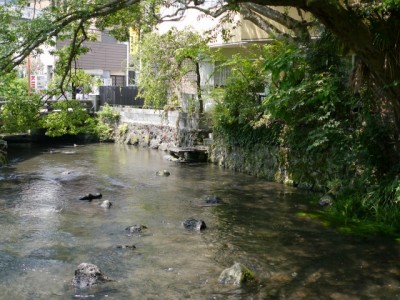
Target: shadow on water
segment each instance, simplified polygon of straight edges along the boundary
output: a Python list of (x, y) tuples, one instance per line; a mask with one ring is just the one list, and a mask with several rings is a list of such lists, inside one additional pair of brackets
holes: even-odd
[[(50, 153), (37, 148), (8, 167), (0, 168), (0, 245), (0, 299), (75, 299), (79, 298), (110, 299), (371, 299), (398, 299), (400, 292), (399, 245), (392, 241), (361, 238), (340, 234), (311, 219), (299, 216), (299, 212), (312, 212), (315, 208), (308, 201), (310, 195), (292, 188), (221, 169), (217, 166), (205, 164), (178, 164), (163, 159), (164, 153), (154, 150), (107, 144), (80, 146), (76, 154)], [(70, 285), (76, 266), (83, 262), (95, 263), (115, 281), (86, 290), (76, 290)], [(230, 266), (235, 262), (243, 263), (253, 271), (257, 279), (254, 283), (239, 287), (219, 284), (218, 277), (222, 270)], [(204, 220), (208, 227), (203, 233), (189, 232), (183, 229), (182, 221), (190, 217)], [(135, 224), (145, 224), (149, 229), (141, 235), (127, 235), (125, 228)], [(80, 201), (79, 196), (89, 193), (102, 192), (102, 200)], [(217, 205), (204, 205), (206, 195), (217, 195), (223, 202)], [(103, 209), (99, 205), (105, 198), (113, 203), (112, 209)], [(157, 176), (156, 171), (167, 169), (171, 176)], [(120, 248), (116, 245), (135, 245), (136, 249)], [(3, 180), (15, 176), (14, 180)], [(20, 157), (17, 150), (14, 157)]]
[[(45, 135), (44, 131), (41, 130), (36, 133), (31, 135), (27, 134), (17, 135), (1, 136), (0, 139), (5, 140), (8, 144), (7, 154), (8, 166), (24, 160), (29, 159), (44, 152), (53, 153), (62, 152), (66, 152), (75, 145), (80, 145), (89, 144), (94, 139), (89, 136), (83, 135), (67, 135), (60, 137), (50, 137)], [(68, 152), (72, 153), (72, 149)]]
[(231, 265), (237, 260), (247, 265), (258, 274), (259, 283), (257, 287), (252, 286), (247, 292), (250, 296), (256, 295), (262, 299), (396, 299), (400, 297), (400, 270), (398, 266), (399, 252), (399, 245), (391, 240), (375, 238), (362, 238), (349, 235), (343, 235), (333, 230), (326, 228), (314, 220), (296, 216), (298, 212), (311, 211), (315, 208), (307, 204), (299, 191), (272, 184), (273, 190), (267, 190), (255, 183), (233, 185), (228, 194), (231, 198), (229, 205), (222, 205), (214, 209), (218, 215), (220, 231), (211, 243), (220, 245), (215, 259), (222, 264), (230, 257)]

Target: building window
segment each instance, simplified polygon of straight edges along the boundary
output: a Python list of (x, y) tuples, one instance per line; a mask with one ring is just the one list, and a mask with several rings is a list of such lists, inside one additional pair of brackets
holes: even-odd
[(123, 76), (111, 75), (110, 77), (112, 81), (112, 86), (125, 86), (125, 76)]
[(136, 85), (136, 72), (132, 70), (129, 70), (128, 73), (128, 85), (131, 86)]
[(214, 80), (214, 86), (225, 86), (229, 77), (231, 73), (231, 67), (229, 66), (223, 66), (222, 63), (218, 63), (218, 61), (215, 65)]

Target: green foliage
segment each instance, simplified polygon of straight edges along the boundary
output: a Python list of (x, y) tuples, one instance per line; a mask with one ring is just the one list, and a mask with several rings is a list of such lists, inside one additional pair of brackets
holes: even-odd
[(181, 98), (182, 81), (184, 77), (195, 69), (195, 63), (207, 59), (211, 59), (211, 52), (207, 44), (207, 40), (203, 38), (198, 34), (193, 31), (188, 30), (180, 31), (174, 29), (162, 35), (156, 33), (152, 33), (145, 35), (141, 42), (140, 49), (140, 57), (141, 67), (139, 80), (140, 94), (145, 100), (146, 106), (158, 108), (171, 107), (176, 107), (181, 105)]
[(85, 47), (79, 47), (76, 49), (72, 50), (70, 46), (66, 46), (60, 49), (59, 49), (52, 54), (57, 57), (55, 69), (55, 74), (52, 80), (49, 84), (47, 93), (50, 97), (50, 95), (59, 95), (61, 91), (61, 93), (70, 92), (74, 98), (77, 88), (80, 87), (83, 94), (87, 94), (93, 91), (93, 87), (101, 85), (101, 81), (87, 73), (83, 70), (79, 69), (71, 68), (71, 62), (70, 57), (71, 51), (74, 51), (74, 59), (78, 58), (81, 55), (87, 53), (89, 49)]
[[(219, 91), (213, 116), (215, 134), (224, 140), (227, 145), (238, 146), (251, 150), (259, 143), (277, 145), (286, 150), (285, 155), (280, 158), (285, 165), (293, 181), (314, 189), (322, 189), (335, 195), (335, 204), (321, 214), (330, 224), (347, 232), (396, 234), (400, 233), (400, 181), (396, 176), (400, 168), (396, 139), (397, 135), (393, 120), (375, 100), (367, 85), (354, 94), (347, 86), (348, 68), (347, 61), (339, 55), (344, 48), (339, 47), (328, 35), (304, 48), (284, 41), (276, 41), (266, 45), (261, 57), (252, 56), (247, 59), (236, 57), (229, 63), (232, 68), (231, 76), (223, 92)], [(263, 102), (257, 101), (256, 95), (265, 88), (266, 94)]]
[(119, 139), (125, 139), (127, 132), (128, 134), (128, 128), (129, 130), (128, 124), (125, 123), (118, 126), (118, 133)]
[(37, 98), (32, 97), (30, 98), (20, 97), (16, 97), (9, 100), (1, 107), (0, 114), (0, 118), (3, 124), (1, 128), (1, 132), (14, 133), (20, 133), (25, 132), (31, 129), (35, 129), (40, 127), (40, 116), (39, 111), (42, 105), (41, 101)]
[(92, 119), (86, 110), (82, 108), (81, 104), (75, 100), (59, 100), (53, 104), (54, 112), (46, 116), (43, 122), (43, 126), (46, 130), (46, 135), (53, 137), (67, 135), (76, 135), (80, 133), (89, 133), (94, 132), (94, 123)]
[(112, 14), (108, 15), (96, 20), (96, 27), (102, 30), (107, 29), (118, 41), (125, 41), (129, 40), (129, 28), (132, 27), (141, 32), (142, 34), (150, 32), (157, 23), (156, 12), (157, 14), (162, 1), (156, 0), (148, 0), (146, 1), (141, 1), (131, 7), (123, 9)]
[(265, 67), (270, 77), (269, 92), (263, 103), (265, 110), (274, 118), (282, 121), (287, 126), (283, 138), (286, 146), (290, 149), (292, 160), (289, 170), (295, 182), (306, 182), (312, 187), (316, 186), (323, 187), (330, 181), (344, 174), (354, 174), (355, 149), (357, 145), (354, 141), (356, 133), (354, 129), (361, 125), (359, 116), (350, 114), (358, 101), (351, 93), (344, 84), (342, 70), (340, 57), (336, 54), (332, 54), (329, 58), (330, 64), (327, 64), (327, 56), (322, 56), (321, 52), (326, 53), (327, 45), (321, 45), (321, 41), (307, 48), (299, 48), (292, 44), (286, 44), (280, 41), (267, 46)]
[(365, 182), (357, 181), (356, 185), (351, 188), (347, 188), (344, 192), (339, 195), (335, 201), (334, 205), (322, 213), (320, 217), (328, 221), (330, 225), (335, 227), (342, 231), (352, 233), (371, 236), (372, 235), (380, 235), (393, 236), (398, 238), (400, 233), (400, 182), (398, 178), (381, 182), (375, 185), (368, 185), (369, 178)]
[[(229, 66), (231, 70), (230, 76), (223, 91), (218, 87), (218, 97), (214, 98), (216, 102), (213, 112), (213, 131), (227, 142), (231, 144), (239, 145), (251, 148), (255, 144), (259, 143), (276, 144), (282, 127), (280, 123), (272, 121), (267, 117), (263, 117), (264, 108), (261, 101), (260, 96), (262, 94), (267, 83), (267, 78), (263, 67), (264, 59), (262, 55), (262, 49), (256, 47), (245, 57), (238, 55), (233, 56), (232, 58), (220, 67)], [(269, 125), (267, 129), (265, 123)]]
[(6, 102), (0, 109), (0, 118), (2, 121), (1, 131), (9, 133), (21, 133), (26, 132), (29, 130), (40, 128), (41, 124), (40, 109), (43, 105), (40, 99), (36, 95), (29, 97), (17, 97), (9, 98)]
[(98, 137), (99, 137), (100, 141), (110, 141), (114, 140), (114, 135), (116, 127), (120, 117), (119, 113), (114, 112), (111, 106), (110, 106), (106, 103), (102, 108), (97, 114), (97, 123), (95, 128), (95, 132)]
[(9, 99), (15, 97), (20, 97), (27, 96), (27, 85), (28, 83), (26, 78), (18, 78), (15, 72), (11, 72), (7, 74), (0, 77), (0, 98), (5, 99)]
[(0, 109), (0, 118), (3, 124), (0, 129), (2, 132), (17, 133), (25, 132), (30, 129), (34, 129), (38, 127), (40, 122), (40, 117), (39, 112), (41, 105), (40, 101), (36, 95), (28, 97), (27, 92), (27, 80), (23, 78), (18, 78), (15, 72), (11, 72), (0, 77), (0, 101), (8, 101)]
[(114, 135), (115, 129), (109, 124), (99, 121), (96, 125), (94, 130), (94, 134), (96, 135), (101, 142), (106, 142), (115, 140), (114, 139)]
[(120, 117), (120, 115), (119, 113), (114, 111), (111, 106), (107, 103), (105, 103), (105, 105), (101, 107), (101, 109), (97, 114), (100, 120), (101, 121), (105, 123), (114, 124), (115, 124), (119, 121)]
[(0, 32), (0, 75), (8, 74), (18, 66), (24, 64), (28, 55), (40, 54), (42, 45), (55, 46), (56, 41), (68, 40), (71, 44), (60, 50), (52, 51), (57, 58), (55, 70), (57, 83), (53, 84), (52, 88), (49, 92), (49, 96), (71, 91), (75, 94), (74, 87), (86, 87), (86, 84), (82, 84), (82, 78), (78, 79), (79, 83), (75, 82), (76, 73), (70, 71), (79, 55), (87, 53), (89, 49), (85, 46), (84, 41), (94, 41), (96, 37), (92, 32), (93, 25), (102, 30), (107, 30), (119, 40), (127, 41), (129, 27), (134, 26), (141, 33), (148, 31), (157, 23), (158, 8), (162, 2), (158, 0), (131, 1), (127, 0), (119, 0), (112, 2), (104, 0), (98, 0), (87, 2), (80, 0), (70, 0), (72, 1), (51, 2), (49, 6), (42, 8), (46, 4), (32, 3), (34, 9), (30, 18), (21, 18), (27, 9), (25, 1), (8, 1), (0, 6), (0, 24), (2, 28)]

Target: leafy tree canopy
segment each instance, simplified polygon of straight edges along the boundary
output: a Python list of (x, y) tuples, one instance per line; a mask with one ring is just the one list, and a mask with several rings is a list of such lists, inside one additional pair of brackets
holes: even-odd
[(179, 31), (174, 28), (165, 34), (150, 33), (145, 35), (141, 43), (141, 50), (140, 54), (141, 68), (139, 83), (141, 90), (141, 94), (144, 98), (147, 106), (162, 108), (165, 106), (173, 107), (179, 104), (182, 80), (188, 74), (195, 71), (195, 67), (200, 61), (211, 60), (214, 55), (207, 45), (207, 40), (198, 34), (190, 30)]
[[(97, 0), (83, 3), (79, 0), (66, 0), (62, 1), (53, 1), (51, 5), (40, 12), (36, 12), (33, 20), (22, 20), (21, 18), (25, 5), (24, 1), (0, 6), (0, 23), (3, 29), (0, 33), (0, 72), (6, 73), (23, 62), (29, 53), (36, 51), (41, 44), (54, 44), (54, 37), (63, 38), (77, 37), (72, 40), (77, 44), (87, 37), (89, 26), (95, 23), (100, 29), (109, 28), (121, 39), (126, 39), (129, 26), (140, 28), (148, 28), (160, 21), (162, 17), (159, 13), (160, 6), (175, 7), (175, 13), (163, 17), (168, 19), (180, 18), (186, 9), (197, 9), (214, 16), (219, 16), (228, 11), (239, 11), (243, 16), (276, 37), (285, 36), (307, 40), (311, 34), (316, 19), (337, 36), (346, 46), (357, 54), (368, 68), (369, 76), (373, 79), (377, 94), (381, 96), (383, 101), (388, 101), (395, 114), (397, 122), (400, 123), (400, 86), (397, 79), (400, 78), (399, 47), (397, 31), (393, 28), (399, 28), (400, 22), (399, 11), (400, 4), (398, 0), (384, 0), (378, 1), (356, 0), (240, 0), (218, 1), (215, 6), (200, 6), (204, 1), (178, 0)], [(277, 9), (283, 6), (298, 9), (298, 17), (293, 19), (286, 9)], [(283, 31), (276, 24), (285, 26), (289, 31)], [(307, 17), (304, 13), (310, 13), (315, 19)], [(197, 22), (207, 22), (203, 19)]]

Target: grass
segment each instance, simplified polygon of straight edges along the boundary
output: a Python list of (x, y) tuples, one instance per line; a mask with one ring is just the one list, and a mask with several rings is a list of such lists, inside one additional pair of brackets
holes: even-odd
[(332, 206), (311, 213), (305, 212), (297, 213), (297, 216), (308, 218), (320, 222), (323, 226), (335, 229), (340, 233), (349, 234), (366, 237), (388, 237), (396, 240), (400, 242), (400, 203), (377, 197), (378, 193), (371, 197), (365, 202), (366, 196), (362, 196), (359, 195), (351, 197), (348, 196), (336, 199)]

